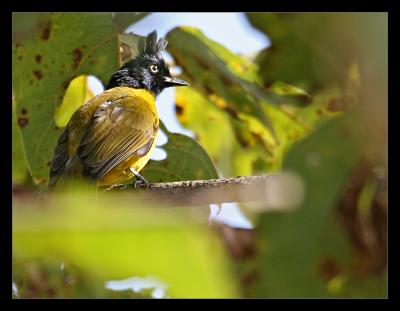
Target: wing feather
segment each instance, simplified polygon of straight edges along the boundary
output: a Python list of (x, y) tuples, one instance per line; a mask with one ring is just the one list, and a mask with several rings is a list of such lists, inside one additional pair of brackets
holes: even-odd
[(91, 123), (86, 130), (79, 147), (77, 153), (85, 167), (86, 174), (96, 179), (100, 179), (113, 168), (130, 157), (136, 152), (155, 138), (155, 130), (157, 127), (157, 118), (154, 112), (149, 109), (148, 104), (143, 102), (131, 103), (128, 102), (129, 98), (125, 98), (111, 103), (107, 102), (101, 105), (95, 112)]

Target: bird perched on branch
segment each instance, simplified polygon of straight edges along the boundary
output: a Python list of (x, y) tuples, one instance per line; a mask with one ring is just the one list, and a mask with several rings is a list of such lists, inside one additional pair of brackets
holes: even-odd
[(138, 56), (123, 65), (110, 79), (105, 91), (93, 98), (75, 112), (59, 139), (51, 162), (49, 188), (58, 188), (68, 178), (86, 178), (96, 181), (97, 186), (111, 186), (124, 183), (135, 177), (137, 182), (147, 182), (138, 172), (146, 165), (154, 148), (159, 125), (159, 119), (155, 103), (155, 97), (168, 87), (189, 85), (185, 81), (172, 77), (167, 66), (162, 57), (162, 53), (168, 44), (164, 38), (157, 39), (157, 33), (154, 31), (145, 38), (144, 42), (140, 48)]

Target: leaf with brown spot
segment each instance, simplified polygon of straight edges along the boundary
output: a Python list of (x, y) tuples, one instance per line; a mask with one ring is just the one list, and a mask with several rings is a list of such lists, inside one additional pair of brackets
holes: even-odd
[(347, 102), (345, 98), (342, 98), (338, 99), (334, 98), (328, 102), (326, 106), (327, 110), (328, 110), (332, 112), (337, 112), (345, 110), (346, 106), (347, 106)]
[(29, 121), (29, 119), (25, 117), (24, 117), (20, 116), (22, 117), (18, 117), (17, 122), (18, 122), (18, 126), (22, 129), (26, 127), (28, 125)]
[[(44, 13), (38, 15), (41, 27), (35, 29), (35, 33), (18, 41), (18, 48), (14, 44), (14, 49), (18, 49), (18, 55), (13, 53), (13, 90), (16, 100), (16, 111), (21, 111), (22, 107), (29, 110), (29, 126), (26, 118), (20, 118), (19, 122), (30, 173), (42, 181), (47, 179), (49, 169), (46, 164), (51, 159), (57, 139), (62, 132), (54, 127), (54, 112), (61, 103), (66, 89), (66, 82), (81, 74), (93, 74), (106, 83), (110, 76), (119, 66), (119, 52), (117, 48), (119, 40), (118, 34), (115, 29), (110, 14), (86, 13), (58, 13), (54, 14)], [(95, 63), (89, 64), (87, 60), (90, 55)], [(89, 49), (81, 49), (82, 45), (87, 45)], [(73, 25), (79, 24), (79, 32)]]
[(184, 74), (194, 79), (190, 81), (193, 87), (197, 88), (201, 91), (206, 90), (207, 93), (216, 93), (218, 96), (223, 97), (234, 105), (236, 110), (248, 109), (248, 112), (263, 120), (267, 127), (269, 123), (260, 103), (247, 98), (246, 94), (250, 94), (256, 98), (270, 101), (272, 103), (279, 103), (280, 97), (270, 93), (261, 87), (261, 82), (257, 74), (256, 66), (248, 61), (244, 58), (231, 52), (223, 46), (216, 42), (208, 38), (198, 29), (190, 27), (179, 27), (172, 30), (166, 35), (169, 42), (169, 51), (175, 58), (178, 65), (184, 68)]
[(25, 156), (22, 144), (21, 132), (17, 122), (17, 116), (16, 118), (17, 113), (15, 111), (15, 105), (13, 101), (12, 118), (12, 178), (13, 184), (18, 183), (23, 183), (28, 175), (28, 170), (26, 164)]
[[(306, 112), (315, 108), (314, 103), (314, 98), (301, 88), (280, 81), (271, 85), (269, 92), (263, 86), (258, 75), (257, 67), (247, 59), (230, 51), (220, 44), (208, 38), (197, 29), (190, 27), (178, 27), (168, 33), (167, 37), (170, 43), (169, 50), (174, 57), (177, 64), (183, 68), (183, 77), (190, 77), (191, 88), (180, 88), (176, 89), (177, 99), (177, 106), (183, 107), (183, 112), (179, 107), (176, 111), (178, 119), (182, 124), (195, 132), (208, 152), (220, 163), (224, 163), (225, 174), (253, 174), (254, 162), (263, 163), (265, 169), (272, 170), (279, 169), (285, 152), (298, 140), (311, 131), (318, 119), (313, 117), (308, 119), (311, 114)], [(222, 142), (224, 135), (215, 135), (227, 131), (233, 132), (233, 139)], [(229, 129), (219, 130), (221, 119), (227, 120)], [(212, 111), (212, 118), (207, 117), (212, 123), (199, 117), (208, 114)], [(234, 148), (236, 153), (229, 157), (223, 154)], [(291, 98), (296, 98), (297, 106), (292, 105)], [(287, 106), (294, 106), (293, 112), (286, 110)], [(219, 160), (219, 156), (223, 156), (223, 160)], [(280, 105), (273, 105), (279, 101)], [(217, 109), (211, 109), (210, 105)], [(244, 158), (241, 162), (240, 157)]]
[[(13, 91), (16, 96), (16, 112), (22, 107), (29, 109), (30, 113), (28, 127), (25, 120), (19, 120), (23, 127), (21, 132), (30, 174), (47, 179), (49, 170), (46, 164), (52, 157), (56, 142), (61, 132), (59, 127), (54, 126), (54, 113), (61, 104), (69, 82), (77, 76), (90, 74), (96, 76), (106, 85), (111, 75), (120, 67), (119, 50), (120, 36), (115, 27), (115, 22), (110, 13), (13, 13)], [(146, 14), (138, 14), (132, 19), (132, 23)], [(136, 44), (132, 42), (132, 48)]]
[(37, 79), (37, 80), (41, 80), (43, 77), (43, 73), (39, 70), (34, 70), (33, 73)]
[(82, 50), (79, 48), (77, 48), (72, 51), (72, 62), (71, 66), (73, 70), (77, 69), (82, 59)]
[(178, 117), (182, 115), (183, 113), (184, 108), (181, 106), (176, 104), (175, 106), (175, 110)]
[(327, 282), (332, 279), (338, 275), (342, 272), (342, 268), (332, 259), (328, 257), (322, 257), (322, 258), (318, 260), (316, 269), (318, 274)]
[(37, 54), (35, 57), (36, 62), (39, 64), (41, 63), (42, 57), (40, 54)]
[(49, 39), (51, 33), (51, 29), (52, 25), (50, 21), (49, 21), (45, 23), (41, 32), (41, 37), (40, 35), (41, 40), (46, 41)]

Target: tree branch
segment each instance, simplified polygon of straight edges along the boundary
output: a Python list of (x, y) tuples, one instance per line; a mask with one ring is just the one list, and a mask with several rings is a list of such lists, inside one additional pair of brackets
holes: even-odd
[(269, 192), (266, 190), (270, 184), (275, 182), (279, 175), (261, 175), (259, 176), (251, 176), (228, 178), (205, 180), (181, 181), (177, 182), (155, 183), (141, 184), (137, 185), (137, 190), (142, 191), (147, 194), (151, 194), (151, 198), (164, 201), (166, 200), (178, 203), (182, 203), (188, 205), (201, 205), (217, 203), (238, 202), (245, 202), (266, 201)]

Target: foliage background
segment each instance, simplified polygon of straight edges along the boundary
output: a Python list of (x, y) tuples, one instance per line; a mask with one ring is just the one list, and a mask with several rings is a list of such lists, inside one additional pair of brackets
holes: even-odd
[[(387, 167), (387, 15), (383, 13), (298, 14), (294, 13), (246, 13), (251, 24), (269, 36), (272, 45), (251, 57), (236, 54), (204, 35), (201, 30), (183, 25), (167, 33), (168, 51), (173, 57), (173, 66), (182, 67), (181, 77), (191, 82), (191, 88), (177, 88), (175, 102), (176, 115), (181, 124), (195, 133), (195, 139), (168, 131), (168, 123), (163, 129), (169, 140), (163, 147), (168, 156), (163, 161), (151, 161), (141, 172), (151, 181), (165, 181), (215, 178), (219, 176), (253, 175), (261, 173), (287, 172), (300, 178), (305, 190), (304, 199), (296, 209), (269, 212), (266, 204), (241, 204), (242, 209), (255, 225), (255, 230), (241, 230), (219, 225), (207, 226), (207, 208), (195, 208), (162, 206), (124, 196), (95, 197), (79, 190), (63, 197), (40, 195), (47, 183), (49, 164), (57, 138), (75, 110), (93, 96), (87, 84), (87, 75), (95, 75), (104, 83), (123, 61), (135, 55), (139, 36), (122, 33), (128, 26), (144, 17), (146, 13), (53, 13), (33, 14), (18, 13), (13, 16), (13, 283), (18, 289), (15, 297), (152, 297), (157, 284), (136, 287), (131, 284), (120, 292), (107, 289), (106, 282), (134, 277), (159, 279), (166, 297), (386, 297), (387, 225), (386, 183)], [(235, 240), (226, 239), (229, 233)]]

